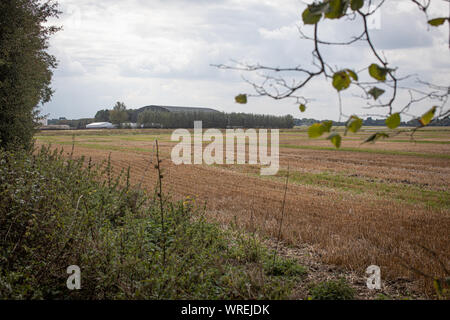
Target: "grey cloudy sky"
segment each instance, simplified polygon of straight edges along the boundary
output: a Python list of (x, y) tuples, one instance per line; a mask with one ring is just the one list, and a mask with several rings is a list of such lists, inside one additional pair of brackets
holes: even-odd
[[(241, 93), (252, 93), (252, 89), (241, 79), (240, 73), (213, 68), (210, 64), (229, 63), (231, 59), (274, 66), (311, 65), (311, 42), (299, 39), (297, 30), (305, 3), (298, 0), (59, 0), (62, 15), (56, 23), (65, 28), (52, 38), (50, 51), (61, 61), (53, 79), (53, 87), (56, 91), (52, 101), (42, 107), (42, 112), (52, 118), (63, 116), (70, 118), (93, 117), (99, 109), (112, 107), (116, 101), (122, 101), (130, 108), (138, 108), (150, 104), (211, 107), (222, 111), (279, 114), (291, 114), (295, 117), (314, 117), (320, 119), (338, 119), (337, 94), (329, 82), (319, 78), (306, 88), (303, 94), (315, 99), (303, 115), (292, 101), (276, 101), (266, 98), (251, 99), (247, 105), (234, 104), (234, 95)], [(407, 0), (388, 0), (388, 5), (379, 15), (380, 30), (373, 30), (373, 39), (392, 65), (399, 65), (398, 75), (417, 73), (426, 80), (449, 86), (450, 65), (447, 27), (428, 29), (424, 16)], [(331, 65), (359, 70), (374, 62), (364, 45), (351, 48), (340, 47), (324, 48), (324, 52)], [(324, 39), (342, 39), (358, 30), (355, 22), (336, 22), (327, 20), (320, 29)], [(350, 96), (344, 102), (345, 114), (362, 113), (361, 106), (365, 102)], [(448, 7), (436, 6), (430, 14), (439, 16), (440, 12), (448, 13)], [(416, 113), (428, 107), (422, 105)], [(305, 31), (310, 32), (312, 27), (306, 27)]]

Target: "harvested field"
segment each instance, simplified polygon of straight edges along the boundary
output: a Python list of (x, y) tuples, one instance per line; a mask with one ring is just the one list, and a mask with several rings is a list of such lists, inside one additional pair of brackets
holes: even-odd
[(209, 218), (227, 225), (232, 223), (273, 239), (277, 237), (285, 180), (288, 170), (290, 176), (281, 238), (285, 245), (293, 247), (312, 246), (322, 261), (362, 275), (370, 264), (381, 266), (383, 281), (424, 294), (432, 294), (432, 281), (419, 273), (435, 277), (446, 277), (444, 267), (449, 271), (450, 241), (450, 128), (431, 128), (418, 132), (412, 142), (407, 135), (399, 135), (391, 139), (372, 144), (360, 144), (375, 129), (367, 128), (358, 134), (344, 137), (342, 150), (334, 150), (329, 141), (322, 139), (308, 139), (304, 129), (283, 130), (280, 134), (280, 170), (276, 176), (260, 176), (258, 165), (174, 165), (170, 159), (170, 152), (175, 143), (170, 141), (171, 130), (112, 130), (60, 132), (42, 132), (37, 135), (37, 145), (50, 143), (70, 152), (74, 133), (74, 155), (90, 158), (95, 162), (104, 161), (111, 153), (111, 161), (116, 173), (129, 166), (133, 182), (151, 190), (155, 187), (156, 175), (149, 160), (154, 160), (154, 141), (157, 137), (160, 144), (164, 171), (163, 187), (175, 200), (193, 196), (198, 205), (206, 205)]

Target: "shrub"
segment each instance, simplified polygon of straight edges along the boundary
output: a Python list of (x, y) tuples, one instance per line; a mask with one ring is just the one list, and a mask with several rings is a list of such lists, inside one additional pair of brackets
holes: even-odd
[[(195, 209), (191, 201), (172, 202), (163, 196), (164, 224), (162, 229), (160, 205), (156, 193), (154, 197), (141, 190), (135, 190), (130, 187), (129, 175), (111, 176), (112, 169), (109, 161), (104, 166), (95, 166), (82, 160), (64, 159), (62, 151), (50, 151), (50, 147), (44, 147), (32, 155), (22, 151), (7, 152), (0, 149), (0, 238), (2, 242), (0, 249), (0, 299), (284, 299), (289, 298), (294, 283), (288, 278), (266, 276), (263, 271), (263, 255), (254, 253), (268, 251), (255, 240), (235, 232), (222, 230), (216, 225), (205, 221), (202, 211)], [(69, 265), (78, 265), (81, 269), (81, 290), (70, 291), (66, 287), (67, 274), (66, 270)], [(163, 246), (166, 254), (163, 260)]]
[(310, 289), (310, 298), (313, 300), (350, 300), (354, 299), (355, 293), (354, 289), (349, 286), (345, 279), (341, 279), (337, 280), (332, 280), (318, 283)]
[(285, 258), (281, 257), (277, 257), (273, 260), (271, 256), (269, 259), (267, 259), (264, 265), (265, 269), (267, 275), (278, 276), (302, 276), (307, 273), (307, 269), (301, 265), (294, 259)]

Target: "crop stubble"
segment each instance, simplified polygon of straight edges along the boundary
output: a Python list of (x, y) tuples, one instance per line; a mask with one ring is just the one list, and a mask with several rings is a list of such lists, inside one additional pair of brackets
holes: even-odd
[[(445, 276), (439, 261), (421, 247), (428, 248), (437, 253), (448, 269), (449, 260), (449, 245), (450, 215), (448, 198), (450, 175), (450, 162), (448, 158), (322, 150), (280, 148), (281, 169), (285, 171), (289, 162), (291, 172), (314, 173), (327, 172), (370, 182), (374, 181), (391, 184), (396, 188), (412, 186), (419, 189), (443, 193), (443, 205), (431, 207), (419, 202), (407, 202), (384, 195), (380, 196), (375, 190), (365, 189), (361, 192), (354, 192), (358, 187), (349, 190), (320, 184), (296, 182), (288, 185), (284, 222), (281, 239), (286, 245), (299, 246), (306, 243), (313, 246), (323, 261), (362, 274), (369, 265), (374, 264), (381, 266), (383, 279), (392, 282), (412, 282), (414, 287), (423, 292), (431, 292), (431, 282), (404, 266), (409, 266), (435, 277)], [(173, 165), (169, 158), (171, 148), (174, 144), (170, 142), (161, 142), (164, 176), (164, 189), (175, 199), (183, 199), (187, 196), (194, 197), (200, 206), (206, 202), (208, 218), (223, 224), (235, 223), (248, 230), (256, 230), (262, 235), (274, 238), (277, 232), (283, 193), (283, 178), (260, 178), (256, 166), (241, 166)], [(74, 155), (92, 157), (94, 162), (104, 161), (110, 152), (115, 174), (130, 166), (133, 184), (144, 181), (143, 187), (153, 190), (157, 175), (149, 164), (152, 153), (152, 141), (131, 140), (118, 140), (114, 145), (126, 146), (129, 150), (102, 150), (76, 146)], [(407, 142), (383, 142), (375, 146), (363, 147), (384, 150), (413, 151), (425, 154), (429, 153), (450, 154), (450, 144), (411, 144)], [(291, 135), (282, 133), (280, 144), (310, 145), (312, 141), (296, 140)], [(358, 147), (361, 141), (354, 138), (345, 140), (346, 146)], [(149, 152), (136, 151), (132, 148), (147, 148)], [(320, 146), (326, 142), (318, 140), (314, 145)], [(77, 142), (83, 142), (82, 136), (77, 136)], [(442, 141), (448, 141), (448, 134)], [(107, 137), (114, 140), (114, 134)]]

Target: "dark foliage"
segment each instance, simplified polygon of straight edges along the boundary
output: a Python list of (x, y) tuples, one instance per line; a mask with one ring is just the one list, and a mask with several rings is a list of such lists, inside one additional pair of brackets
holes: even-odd
[(0, 146), (7, 149), (20, 148), (30, 148), (38, 114), (36, 107), (40, 102), (44, 103), (49, 101), (53, 93), (50, 87), (52, 75), (52, 69), (56, 67), (56, 58), (47, 53), (49, 37), (59, 29), (42, 25), (50, 18), (58, 15), (57, 4), (51, 1), (44, 2), (36, 0), (1, 0), (0, 5)]

